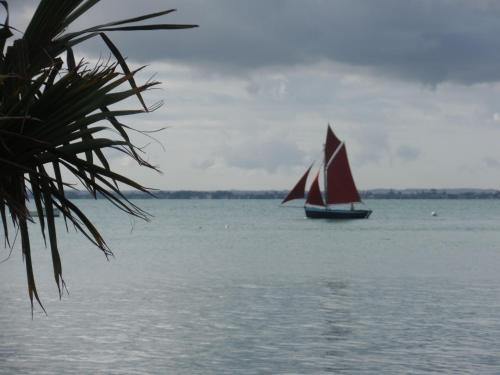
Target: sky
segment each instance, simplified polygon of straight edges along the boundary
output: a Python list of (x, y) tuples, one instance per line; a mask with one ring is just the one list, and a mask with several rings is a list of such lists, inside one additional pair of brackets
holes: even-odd
[[(122, 156), (112, 155), (114, 167), (150, 187), (167, 190), (290, 189), (313, 160), (319, 166), (327, 124), (331, 125), (337, 136), (346, 143), (352, 170), (358, 188), (500, 188), (500, 10), (500, 2), (487, 0), (274, 0), (270, 1), (200, 0), (167, 1), (153, 0), (103, 0), (75, 26), (81, 27), (176, 7), (176, 12), (162, 18), (162, 22), (199, 24), (198, 29), (109, 34), (133, 67), (148, 65), (139, 78), (145, 81), (152, 76), (162, 82), (160, 89), (149, 92), (146, 97), (149, 104), (164, 100), (164, 105), (157, 111), (128, 120), (128, 124), (142, 130), (167, 129), (154, 135), (157, 141), (134, 135), (135, 144), (146, 147), (147, 159), (160, 167), (162, 174), (141, 168)], [(11, 3), (11, 25), (23, 28), (38, 1), (18, 0)], [(76, 54), (92, 61), (109, 53), (98, 40), (81, 45)]]

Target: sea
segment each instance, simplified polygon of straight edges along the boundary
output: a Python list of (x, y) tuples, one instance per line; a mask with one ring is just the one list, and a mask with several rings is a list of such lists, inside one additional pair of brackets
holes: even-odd
[(0, 251), (0, 374), (404, 374), (500, 374), (500, 200), (373, 200), (365, 202), (374, 212), (368, 220), (337, 221), (305, 219), (301, 206), (284, 208), (276, 200), (141, 200), (133, 201), (152, 215), (150, 223), (130, 218), (103, 200), (77, 200), (77, 204), (89, 215), (104, 235), (115, 256), (109, 259), (70, 226), (67, 232), (62, 218), (57, 219), (64, 277), (68, 290), (60, 300), (52, 271), (50, 250), (45, 248), (38, 225), (30, 224), (35, 274), (40, 296), (47, 314), (36, 304), (32, 318), (19, 239), (9, 257), (9, 248)]

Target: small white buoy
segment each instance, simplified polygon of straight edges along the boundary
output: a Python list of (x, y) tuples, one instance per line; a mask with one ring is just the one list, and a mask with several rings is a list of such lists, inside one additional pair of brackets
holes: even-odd
[(433, 211), (431, 212), (431, 216), (435, 217), (438, 216), (437, 212)]
[(229, 229), (229, 224), (226, 224), (225, 227), (225, 229)]

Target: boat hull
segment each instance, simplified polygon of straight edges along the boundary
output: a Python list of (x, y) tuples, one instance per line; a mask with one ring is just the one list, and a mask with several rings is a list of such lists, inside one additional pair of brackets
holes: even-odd
[(307, 217), (313, 219), (365, 219), (370, 217), (372, 210), (355, 209), (353, 210), (346, 209), (346, 210), (339, 209), (317, 208), (309, 207), (305, 207), (305, 212)]

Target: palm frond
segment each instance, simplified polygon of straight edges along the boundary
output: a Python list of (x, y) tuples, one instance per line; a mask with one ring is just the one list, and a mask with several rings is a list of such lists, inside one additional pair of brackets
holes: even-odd
[[(132, 188), (150, 194), (150, 190), (134, 180), (113, 171), (104, 151), (115, 148), (135, 160), (138, 164), (153, 169), (157, 168), (141, 158), (141, 150), (133, 144), (128, 132), (131, 128), (119, 120), (123, 117), (151, 111), (156, 108), (147, 106), (142, 96), (143, 92), (160, 83), (155, 81), (138, 84), (135, 77), (139, 69), (131, 70), (122, 54), (106, 33), (113, 31), (165, 30), (193, 28), (197, 25), (153, 24), (141, 24), (145, 21), (171, 14), (174, 10), (166, 10), (94, 26), (75, 32), (64, 32), (75, 20), (85, 15), (88, 10), (98, 4), (100, 0), (41, 0), (22, 37), (6, 48), (7, 41), (12, 35), (7, 1), (0, 0), (0, 4), (6, 14), (4, 23), (0, 25), (0, 171), (0, 214), (6, 246), (11, 245), (8, 221), (12, 221), (15, 231), (19, 231), (28, 282), (28, 292), (32, 308), (35, 300), (43, 309), (36, 286), (33, 270), (28, 222), (32, 220), (27, 206), (30, 195), (39, 217), (39, 225), (44, 239), (51, 249), (54, 277), (60, 297), (65, 286), (53, 210), (60, 211), (67, 225), (71, 224), (103, 252), (106, 257), (113, 255), (97, 228), (77, 206), (66, 197), (64, 188), (72, 186), (63, 178), (67, 173), (77, 178), (90, 194), (104, 197), (119, 209), (131, 215), (148, 220), (149, 215), (126, 198), (119, 187)], [(81, 42), (100, 36), (116, 61), (99, 62), (93, 66), (83, 60), (77, 63), (73, 51)], [(142, 109), (113, 109), (115, 105), (136, 96)], [(65, 61), (60, 57), (66, 55)]]

